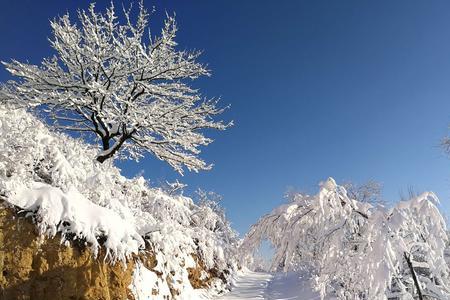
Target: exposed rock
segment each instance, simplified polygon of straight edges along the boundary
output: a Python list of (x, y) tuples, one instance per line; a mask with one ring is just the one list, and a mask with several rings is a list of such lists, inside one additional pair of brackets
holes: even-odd
[(0, 299), (31, 299), (35, 300), (62, 299), (84, 300), (89, 299), (107, 300), (120, 299), (134, 299), (128, 289), (134, 267), (134, 259), (130, 260), (126, 265), (119, 263), (113, 265), (103, 260), (104, 254), (100, 254), (95, 260), (88, 248), (80, 244), (62, 245), (58, 235), (53, 238), (41, 238), (30, 218), (21, 217), (18, 213), (18, 209), (10, 206), (5, 202), (0, 202)]
[(194, 260), (196, 263), (196, 268), (187, 268), (189, 275), (189, 280), (193, 288), (197, 289), (210, 287), (212, 281), (217, 278), (221, 279), (225, 284), (226, 282), (225, 274), (222, 272), (218, 272), (217, 269), (207, 269), (203, 261), (200, 260), (197, 255), (193, 255)]

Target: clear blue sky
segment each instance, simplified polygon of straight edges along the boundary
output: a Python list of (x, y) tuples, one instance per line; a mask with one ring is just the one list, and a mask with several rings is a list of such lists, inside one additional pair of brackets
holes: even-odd
[[(208, 96), (221, 96), (224, 104), (231, 104), (232, 108), (224, 117), (237, 123), (232, 129), (214, 136), (217, 140), (203, 151), (203, 158), (216, 164), (212, 171), (181, 177), (164, 164), (149, 156), (139, 164), (130, 163), (120, 164), (126, 175), (131, 176), (142, 170), (150, 182), (179, 179), (190, 185), (190, 191), (198, 187), (218, 192), (224, 196), (223, 204), (236, 229), (242, 233), (263, 214), (282, 202), (282, 195), (290, 185), (312, 193), (317, 191), (317, 183), (330, 175), (338, 181), (349, 180), (359, 182), (374, 179), (384, 184), (384, 196), (391, 201), (397, 201), (400, 193), (412, 185), (417, 191), (434, 190), (440, 198), (445, 212), (450, 212), (450, 160), (438, 146), (450, 123), (450, 1), (174, 1), (147, 1), (146, 6), (155, 6), (156, 12), (151, 25), (159, 30), (164, 12), (176, 12), (180, 29), (179, 42), (183, 48), (204, 49), (203, 61), (209, 63), (214, 76), (194, 83)], [(48, 20), (67, 11), (74, 13), (77, 6), (87, 7), (88, 1), (36, 0), (0, 1), (0, 60), (14, 58), (38, 62), (52, 52), (46, 38), (50, 35)], [(0, 69), (0, 82), (10, 78), (5, 70)], [(101, 7), (110, 1), (97, 1)]]

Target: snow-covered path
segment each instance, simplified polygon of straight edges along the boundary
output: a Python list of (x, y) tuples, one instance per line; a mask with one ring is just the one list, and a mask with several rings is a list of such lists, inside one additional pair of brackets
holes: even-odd
[(241, 299), (266, 299), (265, 296), (266, 289), (273, 278), (273, 275), (266, 273), (257, 273), (248, 271), (244, 273), (240, 276), (236, 278), (235, 282), (233, 284), (231, 292), (218, 299), (224, 300)]
[(299, 274), (293, 273), (283, 274), (279, 273), (275, 274), (250, 272), (247, 271), (235, 279), (231, 292), (219, 298), (218, 300), (256, 300), (260, 299), (275, 300), (316, 300), (320, 299), (319, 294), (311, 289), (309, 280), (300, 278)]

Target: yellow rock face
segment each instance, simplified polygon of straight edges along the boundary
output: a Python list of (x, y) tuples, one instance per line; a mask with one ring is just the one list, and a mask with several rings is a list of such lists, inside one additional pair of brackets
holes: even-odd
[(16, 209), (0, 201), (0, 299), (10, 300), (57, 300), (61, 299), (80, 300), (94, 299), (99, 300), (133, 299), (128, 287), (130, 284), (134, 267), (134, 259), (130, 260), (126, 265), (119, 263), (113, 265), (103, 261), (102, 254), (95, 260), (86, 246), (73, 243), (69, 246), (61, 245), (60, 235), (52, 239), (40, 239), (35, 226), (30, 219), (18, 216)]

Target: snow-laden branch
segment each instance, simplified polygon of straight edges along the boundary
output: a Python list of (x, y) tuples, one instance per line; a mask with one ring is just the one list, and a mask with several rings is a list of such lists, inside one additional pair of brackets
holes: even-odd
[(438, 199), (433, 193), (424, 193), (407, 201), (402, 201), (389, 210), (379, 205), (373, 206), (369, 203), (352, 199), (346, 189), (337, 185), (331, 178), (321, 184), (320, 192), (314, 196), (296, 194), (290, 203), (280, 206), (261, 218), (251, 229), (244, 239), (239, 251), (250, 255), (258, 248), (262, 241), (267, 239), (275, 248), (271, 269), (288, 271), (301, 269), (310, 271), (315, 280), (316, 286), (323, 296), (332, 293), (340, 299), (410, 299), (419, 297), (435, 299), (450, 299), (450, 281), (448, 265), (444, 259), (444, 253), (448, 242), (445, 222), (437, 207)]
[(73, 24), (68, 14), (50, 21), (53, 33), (50, 43), (57, 55), (44, 59), (40, 66), (14, 60), (2, 63), (10, 73), (20, 78), (18, 82), (11, 82), (1, 90), (0, 99), (36, 106), (44, 106), (61, 129), (91, 132), (96, 135), (101, 143), (102, 149), (96, 159), (101, 162), (114, 156), (120, 151), (124, 151), (129, 157), (136, 158), (148, 151), (169, 164), (181, 174), (184, 166), (194, 171), (211, 169), (199, 156), (201, 146), (207, 145), (213, 141), (204, 135), (204, 129), (224, 130), (233, 124), (214, 120), (225, 108), (219, 108), (217, 99), (203, 99), (197, 90), (190, 87), (188, 81), (211, 74), (205, 66), (197, 61), (201, 51), (177, 50), (176, 34), (178, 29), (174, 17), (168, 15), (159, 36), (154, 37), (147, 35), (149, 14), (140, 1), (137, 16), (132, 16), (132, 10), (124, 10), (125, 22), (120, 24), (113, 4), (103, 13), (96, 11), (94, 4), (78, 12), (78, 22)]

